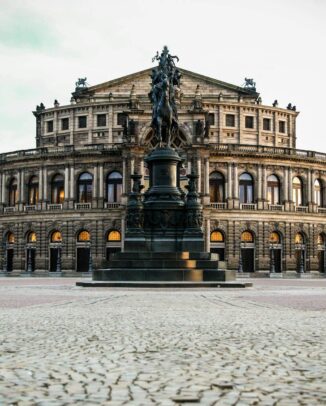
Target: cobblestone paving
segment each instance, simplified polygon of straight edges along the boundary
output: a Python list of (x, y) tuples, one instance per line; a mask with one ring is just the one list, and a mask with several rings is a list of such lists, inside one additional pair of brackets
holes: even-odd
[(0, 279), (0, 405), (53, 405), (185, 405), (189, 404), (214, 405), (326, 405), (326, 281), (256, 281), (254, 288), (246, 290), (167, 290), (87, 289), (74, 287), (75, 280)]

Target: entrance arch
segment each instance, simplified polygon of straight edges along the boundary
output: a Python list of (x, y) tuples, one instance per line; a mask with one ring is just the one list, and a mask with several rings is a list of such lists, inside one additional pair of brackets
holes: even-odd
[(8, 232), (5, 239), (5, 245), (3, 269), (6, 272), (12, 272), (13, 270), (14, 251), (15, 241), (15, 237), (13, 233), (12, 232)]
[(242, 232), (241, 236), (240, 257), (241, 255), (240, 262), (242, 262), (242, 268), (243, 272), (254, 272), (255, 270), (255, 240), (254, 235), (251, 231), (247, 230)]
[(295, 236), (294, 240), (295, 246), (296, 265), (296, 269), (298, 273), (301, 273), (306, 272), (306, 238), (304, 234), (300, 232), (298, 232)]
[(36, 249), (37, 237), (36, 232), (32, 231), (27, 234), (26, 255), (25, 270), (28, 272), (34, 272), (35, 270), (35, 265)]
[(210, 248), (211, 246), (210, 252), (219, 254), (219, 260), (224, 262), (225, 258), (225, 238), (223, 233), (219, 230), (214, 230), (211, 234), (210, 239), (210, 243), (211, 241)]
[(317, 236), (317, 248), (318, 262), (318, 266), (319, 272), (324, 273), (326, 272), (326, 266), (325, 259), (326, 261), (325, 254), (325, 235), (322, 233)]
[(49, 271), (52, 272), (61, 272), (61, 268), (62, 246), (62, 235), (60, 231), (56, 230), (51, 233), (50, 238), (50, 264), (49, 262), (50, 267)]
[[(270, 261), (270, 265), (271, 271), (280, 273), (281, 271), (282, 273), (282, 244), (281, 235), (276, 231), (274, 231), (270, 233), (269, 237)], [(273, 270), (271, 269), (274, 268)]]
[(113, 253), (120, 252), (121, 250), (121, 235), (120, 231), (113, 229), (115, 230), (111, 230), (107, 233), (106, 250), (106, 259), (109, 261)]
[(77, 235), (76, 250), (76, 272), (90, 272), (92, 266), (91, 253), (91, 236), (89, 231), (85, 230), (80, 230)]

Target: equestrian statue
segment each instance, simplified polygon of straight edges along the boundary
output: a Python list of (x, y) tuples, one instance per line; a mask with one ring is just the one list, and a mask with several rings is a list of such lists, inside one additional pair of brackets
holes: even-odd
[(177, 56), (170, 55), (168, 49), (165, 45), (160, 55), (157, 53), (152, 60), (153, 63), (155, 60), (159, 61), (158, 67), (152, 68), (151, 80), (152, 78), (151, 89), (149, 96), (153, 106), (152, 115), (152, 119), (151, 126), (159, 143), (159, 147), (165, 146), (170, 147), (172, 135), (178, 131), (178, 121), (176, 101), (176, 94), (180, 87), (180, 82), (181, 74), (175, 65), (174, 59), (179, 60)]

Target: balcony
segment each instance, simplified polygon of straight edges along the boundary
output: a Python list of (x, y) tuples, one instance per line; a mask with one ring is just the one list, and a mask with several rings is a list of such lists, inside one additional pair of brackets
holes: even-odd
[(209, 207), (210, 207), (214, 209), (218, 209), (223, 210), (227, 208), (227, 204), (224, 202), (219, 202), (215, 203), (210, 203)]
[(62, 204), (48, 204), (47, 207), (48, 210), (51, 211), (55, 211), (62, 210)]
[(298, 212), (308, 212), (308, 206), (295, 206), (295, 211)]
[(121, 203), (115, 202), (114, 203), (110, 202), (105, 202), (104, 204), (104, 208), (109, 209), (117, 209), (122, 207)]
[(35, 205), (25, 205), (24, 207), (24, 211), (28, 212), (32, 212), (37, 210), (37, 206)]
[(87, 210), (91, 209), (91, 203), (75, 203), (75, 209), (78, 210)]
[(276, 204), (269, 204), (268, 207), (270, 211), (284, 211), (284, 205)]
[(318, 213), (325, 214), (326, 214), (326, 208), (324, 207), (318, 207)]
[(4, 209), (4, 213), (12, 213), (16, 211), (16, 208), (13, 206), (8, 206), (10, 207), (5, 207)]
[(240, 209), (243, 210), (249, 210), (253, 211), (257, 210), (257, 204), (253, 203), (243, 203), (241, 204), (240, 205)]

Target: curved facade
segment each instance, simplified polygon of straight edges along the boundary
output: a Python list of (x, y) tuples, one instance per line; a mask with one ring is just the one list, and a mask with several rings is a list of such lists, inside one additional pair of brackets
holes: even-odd
[[(94, 267), (103, 267), (111, 252), (123, 249), (125, 206), (130, 186), (130, 174), (136, 171), (144, 176), (144, 185), (148, 182), (143, 156), (157, 144), (150, 127), (152, 111), (148, 96), (150, 89), (150, 69), (138, 73), (91, 87), (76, 87), (70, 105), (62, 106), (56, 101), (53, 108), (46, 109), (41, 103), (34, 112), (36, 119), (36, 149), (12, 152), (0, 155), (0, 221), (2, 270), (11, 274), (60, 272), (66, 274), (89, 271)], [(181, 184), (186, 185), (186, 174), (193, 169), (199, 174), (198, 187), (204, 209), (204, 224), (207, 250), (219, 253), (222, 266), (246, 272), (308, 272), (318, 274), (325, 271), (326, 154), (296, 149), (296, 113), (295, 107), (279, 108), (276, 101), (272, 106), (265, 106), (253, 87), (239, 87), (181, 69), (183, 75), (181, 88), (177, 89), (180, 130), (172, 142), (185, 160)]]

